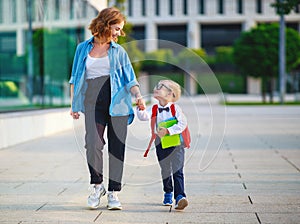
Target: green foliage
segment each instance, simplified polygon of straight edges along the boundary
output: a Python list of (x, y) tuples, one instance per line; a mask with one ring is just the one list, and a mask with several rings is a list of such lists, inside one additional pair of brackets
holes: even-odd
[(167, 73), (155, 73), (149, 76), (150, 84), (150, 89), (153, 89), (156, 84), (161, 80), (165, 79), (169, 79), (174, 81), (178, 83), (180, 86), (184, 86), (184, 75), (181, 73), (171, 73), (165, 72)]
[[(257, 77), (276, 77), (278, 74), (278, 56), (279, 34), (279, 25), (274, 23), (275, 24), (263, 24), (246, 32), (243, 32), (241, 36), (234, 45), (234, 59), (235, 63), (242, 73), (242, 74)], [(287, 28), (286, 31), (286, 68), (288, 72), (296, 66), (297, 61), (300, 56), (300, 37), (297, 31)]]
[(123, 44), (122, 45), (127, 52), (130, 59), (132, 63), (133, 68), (137, 77), (141, 69), (144, 58), (144, 55), (142, 51), (141, 52), (137, 46), (137, 42), (135, 41), (131, 41)]
[(154, 51), (145, 53), (144, 58), (145, 61), (143, 63), (144, 66), (163, 66), (167, 63), (165, 62), (169, 63), (173, 62), (174, 56), (173, 51), (170, 49), (161, 49)]
[[(289, 72), (295, 69), (299, 66), (300, 66), (300, 36), (298, 32), (292, 29), (286, 29), (287, 42), (286, 46), (286, 50), (288, 57), (286, 57), (287, 71)], [(293, 43), (289, 43), (290, 41), (294, 41), (294, 45)]]
[(206, 52), (202, 49), (195, 49), (185, 48), (180, 52), (179, 52), (176, 58), (178, 63), (184, 62), (185, 63), (187, 62), (191, 64), (198, 64), (200, 60), (206, 56)]
[(130, 35), (131, 31), (132, 33), (133, 24), (127, 22), (124, 26), (123, 28), (123, 32), (124, 31), (126, 35), (124, 37), (120, 36), (118, 38), (118, 43), (121, 45), (125, 43), (133, 40), (133, 39)]
[(300, 2), (299, 0), (285, 0), (279, 1), (281, 0), (276, 0), (276, 2), (271, 4), (271, 6), (276, 8), (276, 10), (277, 14), (281, 15), (282, 14), (290, 14), (291, 10), (297, 6)]
[[(245, 93), (245, 82), (244, 77), (243, 77), (239, 75), (228, 73), (217, 73), (215, 77), (217, 78), (218, 82), (219, 83), (222, 90), (222, 92), (227, 93), (235, 94), (240, 93)], [(201, 94), (205, 93), (206, 94), (215, 93), (216, 89), (216, 86), (215, 81), (211, 76), (214, 74), (198, 74), (197, 79), (199, 84), (197, 90), (197, 92)], [(205, 91), (201, 88), (201, 84), (205, 84)]]
[(199, 67), (205, 63), (204, 59), (206, 56), (206, 52), (202, 49), (194, 49), (184, 48), (183, 50), (178, 53), (174, 60), (176, 65), (177, 65), (181, 68), (188, 71), (197, 71), (201, 68)]
[(222, 73), (220, 74), (216, 74), (216, 77), (220, 85), (223, 92), (228, 93), (234, 94), (239, 93), (245, 93), (245, 81), (243, 76), (238, 75), (234, 74)]
[(16, 82), (10, 81), (0, 81), (0, 97), (17, 97), (18, 95), (19, 90), (16, 84), (14, 83)]
[(221, 46), (216, 48), (216, 63), (223, 64), (232, 64), (234, 63), (233, 54), (233, 47), (223, 46)]

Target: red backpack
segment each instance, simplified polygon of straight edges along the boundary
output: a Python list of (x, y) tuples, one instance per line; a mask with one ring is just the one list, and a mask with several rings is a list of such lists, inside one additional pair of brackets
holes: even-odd
[[(144, 157), (148, 157), (147, 156), (150, 150), (150, 148), (152, 144), (156, 137), (155, 130), (155, 126), (157, 114), (158, 106), (156, 103), (152, 108), (151, 125), (151, 138), (147, 148), (144, 154)], [(190, 148), (190, 144), (191, 140), (190, 133), (188, 127), (188, 125), (181, 134), (183, 138), (184, 143), (184, 147), (186, 148)], [(175, 113), (176, 113), (175, 109), (175, 105), (173, 103), (170, 107), (171, 111), (173, 117), (175, 117)]]

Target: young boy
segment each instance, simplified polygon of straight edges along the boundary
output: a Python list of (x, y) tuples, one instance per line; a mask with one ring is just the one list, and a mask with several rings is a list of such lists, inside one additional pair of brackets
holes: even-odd
[[(184, 189), (184, 175), (183, 171), (185, 150), (184, 152), (184, 145), (182, 141), (182, 137), (179, 135), (187, 128), (187, 120), (180, 107), (176, 104), (173, 104), (181, 97), (181, 88), (177, 83), (171, 80), (161, 80), (155, 87), (153, 91), (154, 98), (158, 100), (158, 106), (154, 105), (152, 108), (152, 112), (150, 113), (142, 107), (137, 106), (137, 115), (140, 120), (146, 120), (155, 119), (156, 129), (155, 133), (156, 135), (155, 139), (156, 153), (161, 169), (161, 173), (163, 181), (164, 198), (163, 205), (170, 206), (173, 204), (173, 193), (174, 191), (175, 209), (182, 210), (188, 205), (188, 203)], [(176, 123), (171, 126), (167, 122)], [(161, 124), (167, 124), (164, 128)], [(163, 146), (164, 142), (167, 146)], [(171, 180), (173, 175), (173, 181)], [(172, 186), (174, 181), (174, 187)]]

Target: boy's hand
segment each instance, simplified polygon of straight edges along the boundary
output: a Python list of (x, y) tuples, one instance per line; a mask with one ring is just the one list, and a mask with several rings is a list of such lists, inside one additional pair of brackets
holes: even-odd
[(145, 110), (146, 107), (145, 102), (143, 98), (137, 98), (136, 100), (136, 104), (139, 110)]
[(169, 133), (168, 129), (163, 127), (159, 127), (157, 130), (157, 134), (160, 138), (164, 137), (166, 134), (170, 134)]

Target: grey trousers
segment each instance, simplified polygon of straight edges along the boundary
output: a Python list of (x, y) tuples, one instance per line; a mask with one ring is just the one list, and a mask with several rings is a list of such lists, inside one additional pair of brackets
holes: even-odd
[(88, 87), (85, 98), (85, 126), (86, 130), (85, 139), (85, 145), (88, 165), (90, 173), (90, 184), (99, 184), (103, 182), (103, 150), (105, 143), (103, 135), (106, 127), (107, 127), (108, 150), (109, 156), (109, 176), (108, 191), (121, 191), (121, 183), (123, 171), (125, 148), (125, 144), (127, 133), (127, 128), (128, 116), (122, 116), (112, 117), (109, 115), (110, 95), (110, 85), (109, 78), (101, 77), (99, 78), (88, 81)]

